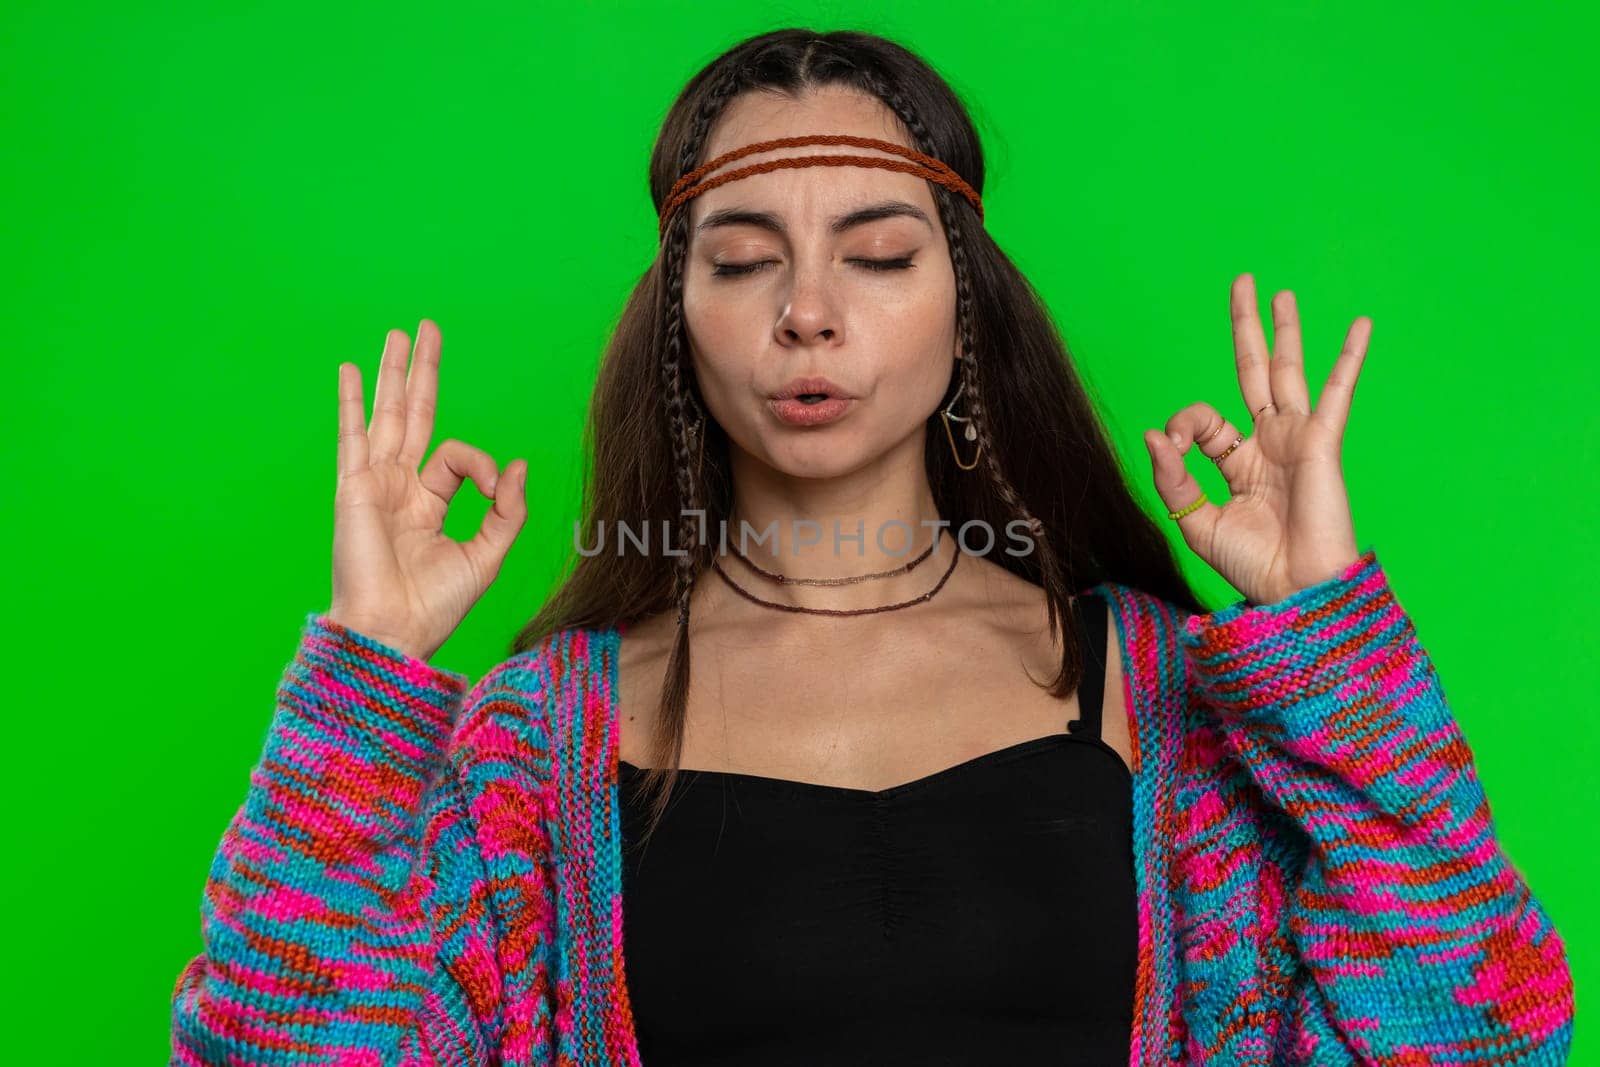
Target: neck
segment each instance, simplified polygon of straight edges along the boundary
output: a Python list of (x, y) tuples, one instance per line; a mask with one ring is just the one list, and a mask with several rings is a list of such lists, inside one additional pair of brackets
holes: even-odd
[[(894, 472), (875, 467), (835, 478), (809, 479), (774, 475), (770, 467), (750, 478), (735, 478), (734, 506), (724, 528), (709, 530), (723, 570), (740, 586), (763, 600), (805, 607), (844, 609), (877, 606), (909, 599), (931, 589), (948, 567), (955, 546), (954, 531), (938, 526), (940, 516), (918, 454), (918, 463), (902, 463)], [(935, 550), (911, 571), (845, 585), (797, 585), (773, 582), (733, 557), (740, 554), (762, 570), (789, 578), (820, 579), (848, 578), (902, 569), (938, 539)]]

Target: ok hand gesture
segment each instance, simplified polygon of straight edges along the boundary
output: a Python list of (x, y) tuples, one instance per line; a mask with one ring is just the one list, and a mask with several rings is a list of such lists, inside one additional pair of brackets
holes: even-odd
[[(453, 438), (442, 441), (418, 471), (434, 432), (441, 339), (436, 323), (422, 320), (408, 376), (409, 337), (400, 329), (388, 332), (379, 368), (370, 428), (365, 425), (361, 374), (355, 363), (340, 363), (338, 463), (333, 546), (333, 593), (330, 620), (425, 660), (442, 645), (496, 576), (526, 517), (526, 461), (515, 460), (502, 473), (489, 453)], [(461, 543), (443, 534), (442, 526), (450, 501), (467, 478), (494, 503), (473, 538)]]
[[(1143, 436), (1151, 457), (1156, 491), (1176, 517), (1186, 544), (1254, 605), (1270, 604), (1336, 575), (1360, 558), (1339, 453), (1351, 401), (1372, 329), (1370, 317), (1355, 319), (1313, 412), (1304, 371), (1300, 326), (1293, 294), (1285, 289), (1272, 299), (1275, 350), (1269, 355), (1259, 315), (1253, 277), (1246, 272), (1232, 281), (1231, 306), (1235, 357), (1241, 395), (1254, 424), (1248, 435), (1240, 432), (1210, 404), (1198, 401), (1179, 410), (1166, 422), (1165, 433), (1148, 429)], [(1218, 465), (1231, 496), (1222, 506), (1204, 500), (1199, 483), (1186, 467), (1184, 457), (1192, 444)]]

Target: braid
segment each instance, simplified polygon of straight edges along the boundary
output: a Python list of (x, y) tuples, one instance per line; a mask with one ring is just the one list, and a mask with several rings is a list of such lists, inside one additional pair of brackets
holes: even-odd
[[(1041, 581), (1046, 597), (1048, 622), (1052, 641), (1060, 635), (1065, 614), (1076, 610), (1075, 597), (1069, 596), (1059, 557), (1040, 520), (1034, 516), (1004, 473), (987, 418), (978, 359), (974, 344), (971, 272), (956, 199), (946, 187), (933, 186), (933, 192), (947, 236), (956, 284), (956, 321), (963, 354), (959, 371), (969, 402), (969, 414), (989, 482), (1010, 516), (1027, 524), (1038, 552)], [(903, 94), (874, 71), (863, 71), (863, 79), (897, 116), (913, 138), (913, 146), (920, 152), (936, 155), (928, 132)], [(1062, 669), (1051, 682), (1051, 694), (1063, 698), (1074, 690), (1083, 666), (1074, 641), (1064, 641)]]
[[(969, 415), (989, 481), (1011, 516), (1027, 524), (1038, 552), (1041, 583), (1046, 595), (1048, 621), (1052, 641), (1060, 635), (1064, 614), (1076, 610), (1075, 598), (1069, 596), (1056, 549), (1041, 521), (1035, 517), (1004, 474), (983, 403), (979, 363), (973, 347), (970, 274), (959, 224), (946, 224), (957, 284), (958, 329), (964, 354), (959, 371), (970, 403)], [(1065, 641), (1062, 668), (1051, 684), (1052, 695), (1065, 698), (1076, 687), (1081, 667), (1075, 641)]]
[[(689, 415), (691, 400), (683, 311), (683, 278), (688, 239), (688, 210), (680, 210), (671, 221), (663, 251), (665, 315), (665, 335), (661, 369), (667, 430), (671, 443), (675, 481), (681, 510), (677, 518), (677, 545), (681, 554), (674, 557), (673, 598), (677, 609), (676, 628), (658, 708), (655, 733), (656, 749), (667, 754), (663, 764), (653, 759), (645, 776), (647, 789), (653, 793), (647, 838), (663, 816), (681, 757), (690, 675), (690, 652), (688, 634), (691, 595), (707, 551), (699, 541), (696, 517), (688, 513), (702, 508), (699, 479), (695, 470)], [(688, 173), (696, 164), (712, 125), (741, 86), (741, 69), (732, 67), (700, 105), (679, 159), (679, 173)], [(710, 427), (702, 425), (698, 429), (703, 437)]]

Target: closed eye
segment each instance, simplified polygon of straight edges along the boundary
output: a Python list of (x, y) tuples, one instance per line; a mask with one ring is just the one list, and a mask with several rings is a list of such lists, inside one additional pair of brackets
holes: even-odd
[[(850, 259), (846, 262), (858, 264), (864, 269), (875, 272), (909, 269), (914, 266), (911, 256), (880, 260), (858, 258)], [(766, 267), (778, 262), (769, 260), (746, 264), (715, 264), (713, 272), (714, 276), (737, 276), (757, 273)]]

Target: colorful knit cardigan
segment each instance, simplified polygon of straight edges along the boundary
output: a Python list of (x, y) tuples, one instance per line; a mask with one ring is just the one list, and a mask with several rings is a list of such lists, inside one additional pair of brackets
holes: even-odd
[[(1137, 982), (1128, 1064), (1564, 1064), (1572, 1038), (1573, 986), (1562, 939), (1499, 844), (1472, 756), (1410, 621), (1371, 549), (1339, 575), (1268, 606), (1235, 605), (1197, 616), (1122, 584), (1104, 583), (1123, 658), (1132, 755), (1138, 926)], [(466, 677), (430, 665), (312, 613), (277, 693), (277, 711), (245, 802), (227, 829), (202, 896), (203, 953), (184, 969), (174, 990), (171, 1064), (588, 1065), (639, 1063), (622, 952), (615, 684), (620, 630), (565, 630), (497, 666), (468, 691)]]

